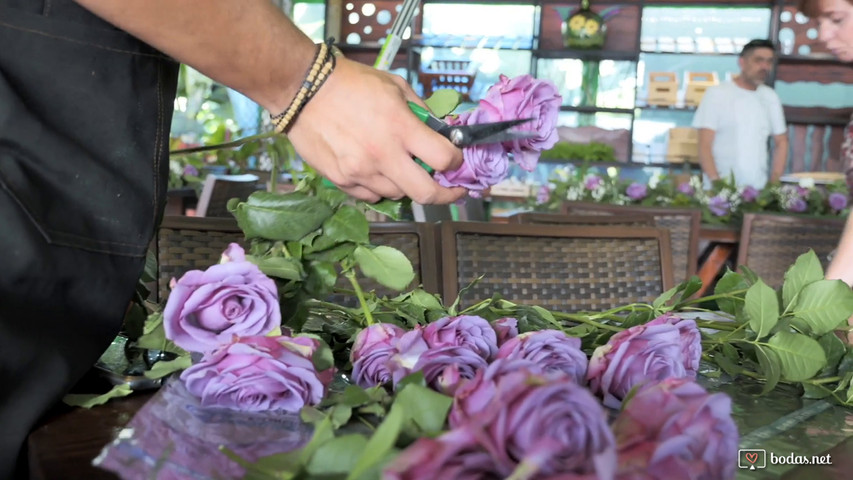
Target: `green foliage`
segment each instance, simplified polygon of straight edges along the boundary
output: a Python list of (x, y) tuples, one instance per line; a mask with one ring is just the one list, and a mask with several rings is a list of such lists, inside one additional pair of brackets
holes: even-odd
[(616, 158), (614, 148), (610, 145), (598, 142), (582, 143), (576, 143), (564, 141), (558, 141), (551, 149), (543, 151), (541, 155), (542, 159), (557, 160), (581, 160), (589, 162), (615, 162)]

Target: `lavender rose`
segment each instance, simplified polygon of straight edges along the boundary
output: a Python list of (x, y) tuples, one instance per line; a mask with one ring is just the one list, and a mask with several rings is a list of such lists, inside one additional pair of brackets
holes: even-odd
[(580, 339), (566, 336), (563, 332), (555, 330), (542, 330), (533, 332), (528, 332), (509, 340), (500, 347), (496, 358), (514, 359), (519, 358), (529, 360), (538, 365), (546, 372), (557, 371), (566, 373), (573, 381), (584, 384), (588, 363), (587, 356), (580, 350), (581, 344)]
[(831, 208), (835, 211), (840, 211), (847, 207), (848, 201), (846, 195), (836, 192), (830, 194), (828, 198), (828, 203)]
[(550, 200), (550, 196), (551, 192), (549, 187), (546, 185), (541, 185), (537, 192), (536, 203), (539, 205), (546, 203)]
[(421, 355), (429, 349), (427, 344), (423, 337), (423, 331), (421, 327), (416, 327), (415, 329), (407, 332), (393, 342), (394, 352), (390, 359), (387, 362), (387, 368), (391, 371), (393, 383), (395, 385), (406, 376), (413, 372)]
[(425, 380), (432, 388), (442, 393), (453, 395), (456, 390), (464, 379), (472, 379), (478, 370), (485, 369), (488, 365), (483, 357), (467, 346), (452, 346), (433, 347), (421, 354), (412, 371), (419, 371), (423, 372)]
[(440, 185), (447, 187), (455, 187), (460, 186), (468, 189), (471, 197), (478, 197), (483, 190), (497, 184), (506, 177), (509, 166), (509, 159), (500, 144), (483, 144), (463, 148), (463, 162), (459, 169), (451, 171), (435, 172), (434, 177)]
[(486, 360), (493, 358), (498, 349), (496, 332), (488, 321), (478, 316), (457, 316), (455, 317), (445, 317), (429, 324), (424, 328), (423, 335), (424, 339), (430, 348), (438, 348), (448, 346), (465, 346)]
[(756, 201), (757, 197), (758, 199), (759, 191), (751, 185), (745, 187), (741, 193), (741, 196), (744, 202), (750, 203)]
[(728, 214), (730, 209), (730, 204), (723, 196), (717, 195), (708, 200), (708, 207), (711, 213), (717, 216), (724, 216)]
[(646, 185), (637, 182), (633, 182), (628, 186), (626, 190), (626, 194), (630, 199), (635, 200), (641, 200), (647, 196), (647, 189)]
[(202, 405), (222, 407), (243, 411), (283, 410), (297, 413), (304, 405), (314, 405), (322, 401), (331, 378), (331, 371), (317, 372), (310, 357), (314, 350), (312, 346), (313, 339), (294, 339), (282, 337), (252, 336), (239, 338), (236, 342), (224, 346), (204, 356), (201, 361), (185, 370), (180, 377), (185, 383), (187, 390), (201, 400)]
[(475, 434), (467, 429), (457, 429), (446, 433), (437, 438), (421, 438), (402, 452), (383, 472), (382, 478), (386, 480), (452, 479), (466, 480), (491, 479), (500, 479), (505, 477), (497, 468), (489, 453), (478, 443)]
[(377, 385), (389, 383), (393, 380), (392, 364), (390, 360), (397, 352), (395, 345), (397, 339), (407, 332), (398, 326), (391, 324), (380, 323), (369, 326), (361, 330), (357, 335), (351, 351), (350, 360), (353, 365), (352, 377), (356, 384), (363, 388), (367, 388)]
[(532, 171), (535, 167), (541, 151), (553, 147), (558, 139), (556, 127), (562, 99), (555, 85), (550, 81), (538, 79), (526, 74), (511, 79), (501, 74), (498, 83), (489, 88), (476, 109), (480, 112), (479, 123), (529, 118), (533, 119), (514, 128), (519, 131), (535, 131), (536, 136), (504, 143), (506, 151), (511, 152), (515, 161), (525, 170)]
[(459, 428), (469, 423), (470, 419), (475, 417), (489, 405), (497, 394), (498, 382), (503, 376), (513, 372), (524, 371), (530, 374), (543, 374), (541, 367), (530, 360), (518, 358), (512, 359), (498, 358), (485, 368), (476, 372), (475, 377), (461, 385), (455, 392), (453, 403), (448, 419), (449, 425), (453, 428)]
[(518, 321), (514, 318), (507, 317), (493, 321), (492, 325), (497, 335), (497, 341), (499, 346), (506, 342), (508, 340), (517, 336), (518, 334)]
[(675, 325), (669, 317), (661, 317), (643, 325), (635, 326), (614, 335), (607, 344), (596, 349), (590, 360), (587, 376), (591, 390), (602, 397), (604, 405), (613, 408), (618, 408), (622, 400), (634, 386), (667, 378), (695, 377), (695, 370), (698, 366), (697, 354), (701, 354), (701, 349), (698, 345), (698, 331), (695, 336), (691, 330), (697, 328), (693, 320), (682, 320)]
[(683, 364), (689, 376), (694, 378), (698, 370), (702, 352), (701, 341), (701, 334), (694, 320), (688, 319), (683, 319), (671, 313), (667, 313), (650, 321), (645, 324), (646, 326), (667, 325), (674, 325), (678, 330), (680, 338), (681, 351)]
[[(587, 390), (564, 375), (545, 377), (521, 369), (501, 376), (494, 387), (485, 383), (480, 385), (489, 389), (487, 394), (493, 392), (492, 400), (476, 415), (468, 419), (468, 425), (481, 428), (488, 440), (482, 443), (489, 448), (496, 463), (506, 475), (522, 463), (537, 475), (544, 476), (560, 473), (597, 474), (601, 479), (612, 478), (616, 457), (614, 437), (606, 421), (606, 415), (597, 399)], [(477, 396), (476, 391), (469, 396)]]
[(736, 456), (738, 447), (738, 429), (731, 416), (731, 402), (729, 397), (722, 393), (708, 394), (701, 386), (687, 379), (668, 379), (656, 384), (649, 385), (641, 389), (627, 403), (613, 424), (619, 452), (619, 478), (644, 479), (670, 478), (711, 479), (725, 480), (735, 478), (735, 463), (731, 459)]
[(262, 273), (256, 265), (239, 259), (245, 258), (241, 248), (232, 244), (227, 251), (232, 261), (212, 266), (205, 271), (195, 270), (187, 272), (173, 286), (163, 313), (163, 321), (166, 336), (181, 348), (191, 352), (208, 352), (225, 343), (231, 342), (233, 336), (265, 335), (280, 327), (281, 316), (277, 290), (274, 281)]

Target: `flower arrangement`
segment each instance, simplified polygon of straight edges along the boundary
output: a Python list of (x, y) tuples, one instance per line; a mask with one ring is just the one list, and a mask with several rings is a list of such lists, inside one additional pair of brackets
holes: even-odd
[[(395, 248), (370, 245), (364, 209), (373, 208), (394, 217), (400, 202), (352, 203), (343, 192), (323, 187), (321, 179), (308, 173), (291, 194), (258, 193), (229, 206), (250, 244), (245, 248), (231, 244), (217, 265), (176, 278), (164, 308), (149, 315), (138, 346), (172, 353), (175, 359), (156, 363), (146, 375), (153, 378), (173, 377), (164, 390), (178, 384), (211, 411), (299, 415), (300, 424), (314, 427), (310, 439), (254, 459), (226, 449), (224, 454), (253, 478), (343, 477), (348, 478), (733, 478), (738, 436), (727, 395), (707, 392), (696, 380), (700, 369), (703, 376), (744, 376), (763, 381), (765, 394), (781, 383), (801, 385), (806, 395), (853, 407), (853, 364), (850, 351), (835, 334), (853, 313), (853, 292), (841, 282), (826, 280), (815, 253), (804, 254), (789, 271), (782, 289), (776, 292), (746, 268), (743, 273), (726, 272), (709, 298), (692, 298), (702, 285), (696, 277), (664, 293), (651, 304), (632, 304), (602, 312), (555, 312), (533, 305), (518, 305), (495, 296), (466, 307), (418, 288), (389, 299), (363, 289), (358, 279), (364, 276), (399, 291), (415, 277), (410, 261)], [(359, 307), (351, 308), (326, 301), (341, 276), (349, 282)], [(585, 179), (584, 189), (607, 194), (617, 175)], [(631, 201), (644, 201), (658, 186), (637, 186), (618, 194)], [(716, 302), (716, 321), (693, 318), (710, 301)]]
[(558, 169), (549, 181), (548, 201), (540, 201), (543, 195), (533, 202), (540, 209), (558, 210), (563, 201), (591, 201), (622, 205), (690, 207), (700, 208), (703, 212), (703, 222), (713, 224), (735, 224), (740, 222), (744, 213), (755, 212), (772, 212), (802, 214), (821, 216), (837, 216), (846, 215), (848, 211), (848, 195), (846, 183), (839, 181), (819, 188), (812, 179), (805, 179), (796, 184), (771, 183), (761, 190), (750, 187), (738, 188), (733, 178), (718, 179), (710, 183), (710, 188), (705, 189), (700, 176), (692, 176), (685, 181), (676, 182), (675, 178), (667, 175), (653, 175), (646, 183), (621, 179), (617, 168), (611, 167), (602, 173), (595, 169), (581, 167), (573, 170)]

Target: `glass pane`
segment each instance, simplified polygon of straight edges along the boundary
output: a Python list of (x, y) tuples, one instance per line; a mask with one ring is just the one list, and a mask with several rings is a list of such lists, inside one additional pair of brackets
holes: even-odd
[(641, 50), (649, 52), (711, 53), (736, 54), (744, 44), (753, 38), (768, 38), (770, 29), (771, 8), (740, 8), (727, 6), (725, 7), (644, 7), (641, 28)]
[(642, 53), (640, 57), (637, 79), (638, 83), (637, 104), (642, 106), (647, 103), (649, 92), (649, 77), (651, 73), (666, 72), (674, 72), (678, 85), (678, 90), (676, 106), (683, 107), (684, 103), (685, 88), (688, 73), (712, 73), (716, 74), (718, 82), (728, 81), (739, 72), (737, 60), (739, 56), (701, 55), (675, 55)]
[(635, 101), (636, 73), (636, 63), (628, 61), (603, 60), (599, 62), (587, 62), (577, 59), (538, 59), (537, 77), (552, 80), (563, 97), (563, 106), (595, 106), (601, 108), (633, 108)]
[(512, 38), (532, 41), (533, 36), (535, 7), (531, 5), (498, 5), (451, 3), (430, 3), (423, 5), (423, 23), (422, 28), (425, 39), (435, 39), (439, 37), (502, 37), (505, 42), (509, 42)]
[(660, 110), (638, 109), (634, 123), (632, 161), (640, 163), (651, 164), (668, 163), (666, 157), (669, 130), (674, 127), (691, 127), (694, 112), (686, 110)]
[(293, 23), (315, 42), (320, 42), (324, 40), (325, 3), (321, 2), (296, 2), (293, 7)]
[[(421, 54), (421, 70), (425, 70), (433, 60), (468, 60), (474, 62), (475, 76), (469, 94), (471, 100), (476, 101), (483, 96), (488, 88), (497, 83), (501, 74), (511, 77), (529, 73), (531, 61), (531, 52), (519, 50), (446, 48), (423, 47)], [(423, 94), (423, 87), (417, 82), (414, 87), (419, 96)]]

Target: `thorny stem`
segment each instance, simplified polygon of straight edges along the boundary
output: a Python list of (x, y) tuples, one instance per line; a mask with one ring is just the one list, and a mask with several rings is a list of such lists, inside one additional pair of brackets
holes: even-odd
[(745, 293), (748, 289), (743, 289), (739, 290), (735, 290), (724, 294), (718, 294), (702, 297), (684, 302), (682, 305), (683, 306), (702, 303), (713, 300), (724, 299), (728, 299), (735, 300), (743, 302), (745, 298), (737, 297), (736, 295), (741, 293)]
[[(577, 322), (587, 324), (598, 328), (615, 332), (620, 332), (624, 330), (624, 328), (598, 322), (587, 316), (583, 315), (571, 314), (555, 312), (551, 312), (554, 317)], [(564, 326), (560, 326), (562, 330)]]

